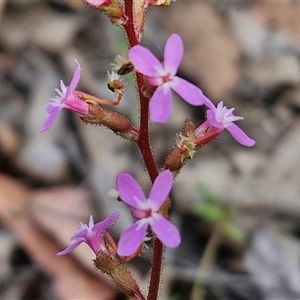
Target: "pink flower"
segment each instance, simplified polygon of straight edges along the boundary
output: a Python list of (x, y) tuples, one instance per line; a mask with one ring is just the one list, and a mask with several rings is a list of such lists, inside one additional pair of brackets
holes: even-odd
[(164, 50), (164, 62), (162, 63), (145, 47), (138, 45), (131, 48), (128, 55), (133, 65), (137, 71), (147, 76), (148, 83), (153, 86), (157, 87), (150, 101), (150, 121), (158, 123), (164, 123), (170, 118), (172, 104), (171, 99), (172, 101), (171, 89), (175, 91), (180, 96), (188, 103), (195, 106), (204, 105), (204, 97), (202, 92), (198, 87), (187, 81), (177, 76), (175, 76), (177, 72), (182, 59), (184, 50), (182, 40), (180, 36), (176, 34), (172, 34), (167, 41)]
[(149, 226), (163, 244), (168, 247), (175, 248), (180, 244), (181, 238), (178, 229), (169, 221), (162, 216), (159, 211), (160, 208), (167, 198), (170, 192), (173, 182), (173, 178), (172, 174), (169, 170), (165, 170), (158, 176), (154, 182), (148, 198), (147, 200), (141, 188), (133, 177), (127, 173), (120, 173), (117, 178), (117, 187), (121, 199), (127, 204), (132, 207), (131, 210), (132, 215), (137, 221), (122, 233), (118, 245), (118, 255), (127, 257), (135, 254), (143, 241)]
[(50, 101), (46, 108), (46, 110), (49, 115), (43, 126), (40, 130), (40, 132), (45, 132), (51, 127), (61, 111), (65, 109), (73, 111), (81, 115), (88, 115), (88, 104), (79, 98), (78, 92), (75, 90), (79, 82), (81, 75), (81, 67), (78, 61), (74, 59), (76, 67), (74, 74), (69, 87), (65, 86), (61, 79), (60, 84), (61, 90), (55, 89), (57, 95), (53, 98), (49, 98)]
[(109, 234), (105, 229), (111, 226), (116, 222), (119, 217), (119, 212), (114, 212), (108, 217), (104, 220), (95, 224), (91, 215), (89, 221), (89, 225), (83, 224), (81, 222), (81, 228), (77, 230), (73, 236), (71, 237), (71, 241), (76, 240), (64, 250), (56, 254), (59, 255), (64, 255), (69, 253), (72, 251), (82, 243), (85, 242), (94, 252), (97, 256), (102, 251), (110, 253), (110, 252), (106, 245), (104, 238), (108, 238), (109, 243), (111, 238)]
[(85, 0), (86, 3), (92, 6), (96, 7), (100, 7), (102, 5), (109, 5), (111, 1), (112, 0)]
[(216, 108), (211, 101), (206, 98), (205, 103), (209, 108), (207, 112), (207, 120), (202, 124), (195, 130), (195, 142), (197, 146), (202, 140), (206, 142), (208, 141), (208, 137), (211, 136), (209, 140), (214, 138), (223, 132), (226, 128), (236, 141), (245, 146), (249, 147), (254, 145), (255, 141), (250, 138), (236, 125), (233, 122), (243, 119), (243, 117), (233, 115), (234, 108), (229, 109), (223, 105), (223, 102), (218, 103)]

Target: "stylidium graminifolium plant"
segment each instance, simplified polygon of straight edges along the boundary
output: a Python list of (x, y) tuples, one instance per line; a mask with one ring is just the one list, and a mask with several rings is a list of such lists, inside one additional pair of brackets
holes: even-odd
[[(112, 280), (130, 299), (149, 300), (157, 300), (160, 282), (164, 247), (175, 248), (181, 244), (180, 232), (170, 220), (169, 209), (171, 205), (170, 193), (176, 176), (187, 160), (192, 158), (197, 150), (218, 136), (226, 129), (238, 143), (249, 148), (256, 142), (250, 138), (234, 123), (244, 118), (233, 115), (234, 108), (228, 108), (221, 102), (215, 106), (203, 93), (199, 87), (176, 75), (184, 54), (183, 39), (176, 33), (171, 34), (165, 44), (163, 61), (159, 60), (153, 53), (141, 44), (146, 14), (149, 6), (170, 6), (171, 0), (125, 0), (122, 6), (117, 0), (85, 0), (85, 3), (107, 16), (113, 24), (123, 28), (129, 45), (128, 58), (118, 55), (114, 67), (116, 72), (108, 73), (108, 87), (113, 93), (116, 99), (112, 101), (77, 90), (82, 70), (80, 63), (75, 58), (75, 71), (68, 87), (60, 81), (60, 89), (56, 89), (56, 96), (50, 99), (46, 109), (48, 117), (39, 132), (45, 132), (49, 130), (63, 109), (75, 112), (85, 124), (102, 125), (128, 141), (136, 144), (140, 151), (152, 184), (148, 198), (136, 180), (129, 173), (120, 172), (115, 180), (119, 199), (129, 206), (134, 220), (133, 224), (122, 232), (117, 244), (107, 230), (121, 217), (119, 212), (114, 212), (104, 220), (95, 224), (91, 215), (88, 225), (81, 223), (81, 228), (77, 230), (71, 238), (72, 244), (56, 255), (64, 255), (70, 253), (82, 243), (86, 243), (95, 254), (94, 264), (96, 268), (109, 276)], [(176, 136), (174, 146), (167, 156), (163, 166), (158, 166), (152, 153), (149, 130), (149, 122), (164, 124), (168, 121), (172, 112), (172, 95), (173, 91), (191, 106), (206, 106), (206, 120), (197, 127), (191, 120), (185, 119), (181, 130)], [(138, 99), (140, 115), (139, 127), (135, 128), (127, 117), (115, 111), (106, 108), (118, 105), (122, 99), (125, 89), (121, 75), (134, 74), (138, 91)], [(149, 288), (146, 295), (140, 290), (138, 282), (123, 263), (134, 258), (142, 253), (146, 236), (152, 238), (152, 259)]]

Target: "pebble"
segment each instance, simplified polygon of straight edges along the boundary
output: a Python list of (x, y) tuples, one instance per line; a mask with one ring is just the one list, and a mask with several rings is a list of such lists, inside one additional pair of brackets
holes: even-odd
[(48, 10), (43, 13), (42, 11), (40, 18), (31, 33), (31, 37), (30, 38), (33, 44), (37, 45), (39, 48), (51, 53), (52, 54), (58, 54), (62, 52), (67, 50), (71, 45), (74, 40), (75, 36), (82, 25), (78, 16), (71, 14), (62, 14), (55, 12), (49, 12)]

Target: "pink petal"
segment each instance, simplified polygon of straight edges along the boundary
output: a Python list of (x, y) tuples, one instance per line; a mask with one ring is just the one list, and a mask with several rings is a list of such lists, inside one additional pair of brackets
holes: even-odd
[(115, 224), (120, 216), (120, 213), (117, 211), (113, 213), (112, 214), (102, 221), (97, 223), (93, 226), (91, 230), (96, 233), (98, 233)]
[(204, 101), (204, 105), (205, 105), (211, 110), (216, 110), (216, 108), (212, 101), (203, 94)]
[[(51, 98), (49, 99), (50, 101), (55, 100), (55, 104), (54, 102), (49, 102), (46, 107), (46, 111), (49, 115), (50, 114), (56, 109), (59, 107), (62, 100), (63, 99), (55, 98)], [(59, 100), (59, 104), (57, 104), (58, 102)]]
[(203, 94), (202, 90), (193, 84), (179, 77), (175, 76), (172, 81), (171, 88), (188, 103), (195, 106), (203, 105), (206, 99), (207, 99)]
[(82, 240), (78, 240), (76, 241), (70, 245), (65, 249), (64, 250), (57, 253), (57, 255), (64, 255), (69, 253), (75, 249), (77, 247), (84, 241)]
[(63, 101), (63, 102), (74, 92), (76, 88), (79, 83), (81, 77), (81, 73), (82, 69), (80, 64), (77, 59), (74, 59), (75, 65), (76, 63), (76, 68), (72, 79), (70, 84), (67, 89), (65, 97)]
[(51, 127), (58, 116), (62, 109), (62, 107), (57, 107), (57, 108), (52, 111), (52, 112), (48, 117), (45, 122), (43, 126), (39, 131), (39, 132), (43, 132), (47, 131)]
[(85, 239), (89, 232), (89, 229), (86, 227), (79, 229), (74, 233), (70, 239), (73, 240), (77, 240), (81, 238), (84, 238)]
[(118, 249), (117, 251), (118, 255), (123, 256), (130, 256), (134, 254), (136, 252), (143, 241), (144, 238), (148, 227), (148, 223), (144, 223), (141, 227), (140, 221), (135, 222), (131, 227), (122, 232), (120, 239), (118, 243)]
[(243, 130), (242, 130), (236, 125), (232, 123), (233, 124), (228, 125), (226, 128), (234, 138), (236, 141), (245, 146), (250, 147), (254, 145), (255, 143), (255, 141), (248, 137)]
[(175, 225), (174, 225), (159, 214), (157, 212), (150, 223), (150, 225), (153, 231), (161, 242), (166, 246), (172, 248), (178, 247), (181, 242), (181, 239), (180, 234), (178, 230)]
[(220, 129), (224, 128), (223, 124), (218, 121), (217, 118), (217, 112), (216, 108), (214, 108), (212, 109), (207, 111), (207, 120), (211, 126), (215, 127), (216, 128)]
[[(155, 180), (152, 187), (150, 192), (148, 201), (155, 203), (157, 210), (158, 210), (165, 201), (169, 194), (171, 190), (173, 182), (173, 178), (172, 173), (168, 170), (164, 170), (166, 171), (161, 172)], [(155, 209), (154, 206), (153, 209)]]
[(153, 54), (153, 53), (143, 46), (137, 45), (130, 49), (128, 55), (133, 65), (137, 71), (147, 76), (151, 77), (155, 77), (159, 76), (158, 72), (163, 72), (163, 67), (161, 63)]
[(106, 3), (108, 1), (106, 0), (85, 0), (86, 3), (92, 6), (98, 7)]
[(164, 67), (165, 71), (174, 75), (176, 74), (180, 64), (181, 63), (184, 51), (183, 44), (181, 37), (177, 34), (172, 34), (168, 39), (165, 46), (164, 51)]
[(159, 86), (154, 93), (150, 101), (150, 107), (149, 105), (150, 113), (150, 119), (152, 122), (159, 123), (163, 123), (167, 122), (170, 117), (172, 108), (172, 98), (171, 89), (167, 87), (167, 89), (164, 89), (164, 86)]
[(90, 215), (88, 226), (89, 230), (90, 229), (95, 225), (94, 222), (93, 217), (94, 216)]
[(142, 203), (146, 202), (146, 199), (143, 191), (137, 182), (130, 174), (126, 173), (120, 173), (117, 177), (117, 181), (116, 183), (118, 191), (122, 200), (131, 207), (139, 209), (140, 207), (140, 203)]

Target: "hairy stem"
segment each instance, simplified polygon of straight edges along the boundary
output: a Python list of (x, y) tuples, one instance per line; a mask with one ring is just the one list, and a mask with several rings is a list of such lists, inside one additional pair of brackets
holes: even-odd
[[(149, 100), (144, 98), (141, 91), (141, 88), (143, 84), (143, 77), (141, 74), (137, 74), (137, 83), (140, 96), (140, 124), (139, 139), (137, 143), (140, 150), (151, 180), (152, 184), (158, 175), (158, 171), (156, 163), (150, 146), (149, 129)], [(150, 282), (147, 300), (156, 300), (158, 295), (161, 273), (163, 253), (163, 246), (161, 242), (153, 235), (153, 242), (152, 265), (150, 278)]]
[(153, 237), (153, 248), (152, 259), (151, 263), (152, 263), (151, 273), (149, 289), (148, 293), (147, 300), (157, 300), (160, 282), (161, 272), (163, 257), (163, 249), (164, 247), (162, 243), (155, 237)]
[[(142, 74), (137, 73), (136, 75), (137, 87), (139, 95), (140, 105), (140, 121), (139, 138), (137, 143), (152, 183), (153, 183), (159, 173), (150, 145), (149, 130), (149, 99), (145, 98), (142, 92), (142, 89), (144, 85), (144, 78)], [(153, 235), (153, 242), (152, 265), (150, 277), (150, 282), (147, 300), (157, 300), (159, 288), (161, 273), (163, 254), (163, 244)], [(125, 13), (128, 19), (128, 20), (124, 26), (130, 48), (138, 44), (139, 44), (134, 27), (133, 4), (133, 0), (125, 0)]]
[(138, 44), (139, 44), (139, 42), (136, 36), (134, 26), (133, 6), (133, 1), (136, 1), (134, 0), (126, 0), (124, 1), (125, 7), (125, 14), (128, 19), (126, 23), (124, 24), (124, 28), (127, 36), (130, 47), (130, 48)]
[(138, 88), (139, 92), (140, 104), (140, 122), (139, 139), (137, 143), (140, 150), (151, 180), (152, 184), (158, 175), (158, 171), (156, 163), (150, 146), (149, 127), (149, 99), (145, 99), (141, 91), (144, 84), (144, 80), (142, 74), (136, 74)]

